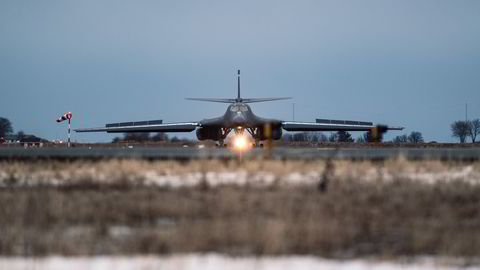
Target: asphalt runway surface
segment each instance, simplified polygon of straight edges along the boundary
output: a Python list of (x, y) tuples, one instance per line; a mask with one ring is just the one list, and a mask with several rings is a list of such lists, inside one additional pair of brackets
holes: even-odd
[(402, 156), (409, 160), (430, 160), (475, 161), (480, 160), (480, 148), (475, 147), (469, 148), (359, 148), (307, 148), (279, 147), (269, 150), (265, 148), (253, 149), (243, 153), (238, 153), (226, 148), (168, 147), (110, 147), (78, 147), (70, 148), (48, 147), (36, 148), (6, 147), (0, 149), (0, 160), (29, 159), (103, 159), (118, 158), (183, 160), (200, 159), (236, 159), (240, 158), (245, 159), (265, 158), (280, 159), (335, 159), (358, 160), (382, 160), (395, 158)]

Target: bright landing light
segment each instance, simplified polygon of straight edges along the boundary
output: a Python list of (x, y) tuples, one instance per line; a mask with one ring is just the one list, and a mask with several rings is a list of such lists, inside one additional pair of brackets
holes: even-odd
[(248, 147), (248, 142), (247, 138), (244, 137), (246, 136), (239, 135), (234, 138), (234, 146), (235, 150), (239, 151), (243, 151), (247, 149)]

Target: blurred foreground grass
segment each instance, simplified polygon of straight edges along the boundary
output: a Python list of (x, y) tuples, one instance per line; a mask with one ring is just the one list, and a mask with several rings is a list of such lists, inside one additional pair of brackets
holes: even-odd
[(384, 162), (306, 161), (195, 161), (189, 162), (124, 160), (63, 162), (0, 162), (0, 255), (96, 255), (161, 254), (183, 252), (218, 252), (236, 255), (310, 254), (338, 258), (369, 256), (401, 256), (434, 255), (461, 257), (480, 257), (480, 164), (443, 163), (438, 161), (411, 162), (399, 159)]

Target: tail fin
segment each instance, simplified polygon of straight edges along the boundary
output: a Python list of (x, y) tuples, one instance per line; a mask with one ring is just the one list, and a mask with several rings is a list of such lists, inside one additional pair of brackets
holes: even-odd
[(243, 99), (241, 98), (240, 85), (240, 70), (237, 70), (237, 98), (235, 99), (212, 98), (186, 98), (187, 100), (204, 101), (208, 102), (229, 103), (251, 103), (262, 102), (271, 101), (282, 100), (291, 99), (291, 97), (268, 98), (247, 98)]
[(237, 70), (237, 75), (238, 75), (237, 79), (238, 85), (238, 90), (237, 99), (238, 101), (236, 102), (241, 102), (240, 86), (240, 70)]

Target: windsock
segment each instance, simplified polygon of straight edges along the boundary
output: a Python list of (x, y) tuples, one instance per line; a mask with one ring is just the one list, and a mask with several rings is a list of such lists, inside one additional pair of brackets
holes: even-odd
[(59, 123), (66, 120), (68, 120), (68, 142), (67, 147), (70, 147), (70, 142), (71, 124), (71, 120), (73, 116), (71, 112), (67, 112), (55, 121)]
[(66, 113), (57, 119), (56, 122), (61, 122), (67, 120), (71, 120), (72, 118), (72, 114), (73, 113), (70, 112)]

